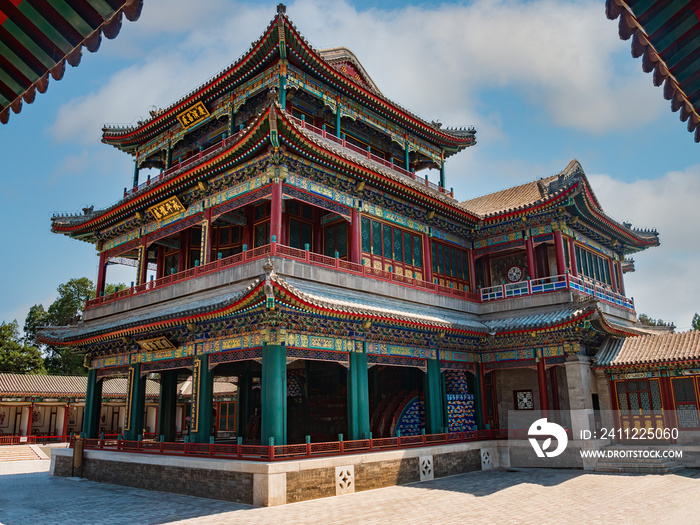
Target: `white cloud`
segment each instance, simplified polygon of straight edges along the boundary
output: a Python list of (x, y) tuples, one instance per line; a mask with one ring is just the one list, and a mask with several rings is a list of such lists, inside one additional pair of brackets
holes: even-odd
[[(477, 0), (467, 5), (445, 5), (432, 9), (420, 7), (360, 10), (343, 1), (300, 0), (288, 5), (288, 15), (316, 49), (343, 44), (353, 50), (384, 94), (427, 119), (439, 119), (446, 125), (478, 125), (480, 142), (502, 148), (525, 138), (508, 136), (502, 125), (513, 117), (488, 94), (506, 88), (536, 108), (552, 129), (567, 128), (595, 134), (626, 130), (654, 120), (668, 106), (638, 63), (629, 57), (629, 42), (620, 42), (615, 24), (606, 19), (600, 1), (535, 0), (526, 2), (506, 0)], [(207, 4), (206, 11), (194, 10), (186, 0), (153, 0), (145, 3), (141, 21), (126, 25), (111, 49), (137, 59), (115, 73), (93, 92), (64, 104), (51, 130), (56, 140), (97, 144), (103, 122), (130, 123), (147, 116), (149, 106), (167, 107), (236, 59), (257, 39), (275, 13), (274, 3), (250, 5), (219, 0)], [(637, 272), (627, 275), (628, 289), (642, 312), (674, 320), (681, 327), (689, 325), (700, 287), (691, 272), (700, 262), (693, 226), (699, 222), (700, 170), (697, 166), (668, 174), (654, 181), (619, 182), (606, 175), (590, 176), (606, 211), (620, 220), (631, 219), (635, 225), (658, 227), (663, 246), (637, 255)], [(516, 160), (479, 146), (447, 161), (448, 178), (462, 200), (561, 171), (570, 160), (555, 150), (538, 162)], [(82, 159), (65, 160), (64, 166)]]
[(680, 329), (688, 329), (694, 313), (700, 311), (700, 283), (694, 270), (700, 266), (700, 254), (697, 229), (700, 219), (700, 164), (683, 170), (670, 172), (657, 179), (626, 182), (616, 180), (607, 175), (589, 175), (591, 183), (605, 211), (619, 220), (629, 220), (636, 227), (653, 227), (659, 230), (661, 246), (634, 255), (636, 272), (626, 275), (627, 294), (635, 298), (637, 311), (651, 316), (674, 321)]
[[(479, 100), (493, 88), (512, 87), (533, 102), (556, 125), (597, 133), (629, 128), (654, 119), (664, 106), (662, 99), (649, 82), (638, 83), (616, 71), (613, 58), (622, 49), (614, 27), (604, 18), (599, 1), (571, 2), (544, 0), (522, 3), (505, 0), (479, 0), (469, 5), (444, 5), (435, 9), (415, 7), (393, 10), (359, 10), (343, 1), (301, 0), (290, 5), (287, 12), (316, 49), (339, 44), (350, 47), (385, 94), (428, 119), (439, 118), (447, 125), (477, 124), (483, 128), (499, 129), (498, 108), (482, 108)], [(89, 95), (69, 101), (61, 109), (52, 130), (58, 140), (80, 139), (94, 141), (103, 122), (134, 122), (138, 116), (146, 116), (148, 106), (166, 107), (240, 56), (259, 35), (274, 14), (274, 4), (250, 6), (218, 0), (203, 11), (192, 9), (191, 3), (179, 0), (161, 6), (145, 4), (142, 19), (129, 28), (122, 45), (144, 50), (138, 62), (113, 74), (103, 87)]]

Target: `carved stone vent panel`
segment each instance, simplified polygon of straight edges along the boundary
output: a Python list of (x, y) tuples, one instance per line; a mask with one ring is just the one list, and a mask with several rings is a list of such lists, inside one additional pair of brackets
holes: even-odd
[(495, 468), (494, 462), (494, 458), (495, 450), (490, 448), (481, 449), (481, 466), (482, 470), (489, 470)]
[(336, 467), (335, 472), (336, 491), (336, 495), (346, 494), (355, 492), (354, 471), (354, 465)]
[(419, 457), (420, 481), (426, 481), (434, 479), (433, 456), (431, 455), (429, 456), (425, 456)]

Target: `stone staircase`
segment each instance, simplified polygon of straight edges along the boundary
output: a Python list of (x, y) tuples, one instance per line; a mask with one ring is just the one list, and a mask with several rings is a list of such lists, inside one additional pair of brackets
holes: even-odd
[(675, 473), (686, 468), (673, 459), (662, 457), (657, 458), (651, 457), (633, 457), (631, 453), (636, 452), (659, 450), (666, 448), (665, 446), (653, 447), (644, 447), (617, 445), (612, 445), (602, 449), (608, 451), (616, 451), (623, 454), (629, 455), (629, 457), (603, 458), (599, 459), (594, 470), (598, 472), (633, 473), (644, 474), (660, 474)]
[(0, 446), (0, 462), (13, 461), (36, 460), (45, 459), (45, 457), (36, 452), (32, 446), (28, 445), (7, 445), (3, 446)]

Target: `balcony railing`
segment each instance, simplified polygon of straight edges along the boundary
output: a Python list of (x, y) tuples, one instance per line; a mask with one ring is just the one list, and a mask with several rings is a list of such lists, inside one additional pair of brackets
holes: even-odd
[(289, 116), (290, 119), (294, 121), (302, 128), (309, 130), (322, 137), (369, 160), (381, 165), (392, 170), (405, 177), (409, 178), (417, 183), (422, 184), (433, 190), (448, 196), (454, 198), (453, 192), (448, 190), (433, 182), (416, 176), (415, 172), (411, 172), (389, 161), (355, 145), (328, 132), (324, 129), (311, 125), (304, 120)]
[(567, 274), (498, 285), (480, 289), (480, 301), (485, 302), (495, 300), (513, 298), (528, 295), (533, 295), (561, 290), (574, 290), (607, 303), (619, 306), (634, 311), (634, 300), (611, 290), (609, 286), (582, 276), (577, 277)]
[(398, 284), (422, 290), (429, 290), (442, 295), (450, 296), (472, 301), (479, 301), (479, 296), (464, 290), (446, 287), (384, 270), (372, 268), (345, 260), (274, 243), (245, 251), (207, 264), (198, 266), (113, 293), (86, 301), (86, 309), (120, 300), (129, 297), (146, 293), (184, 281), (213, 273), (248, 262), (261, 259), (271, 255), (307, 263), (316, 266), (334, 269), (342, 272), (369, 277), (374, 279)]
[(585, 278), (571, 276), (567, 274), (500, 285), (481, 289), (476, 294), (380, 269), (370, 267), (345, 260), (275, 243), (266, 245), (246, 251), (157, 279), (113, 293), (102, 296), (86, 301), (86, 309), (157, 290), (171, 285), (269, 256), (276, 256), (342, 272), (371, 278), (437, 294), (475, 302), (485, 302), (570, 289), (578, 291), (602, 301), (634, 311), (633, 300), (616, 293), (605, 286)]
[(225, 137), (218, 143), (183, 161), (179, 161), (168, 169), (162, 172), (156, 177), (148, 179), (139, 185), (125, 191), (123, 196), (126, 197), (139, 192), (144, 189), (158, 184), (184, 168), (196, 165), (211, 154), (224, 149), (229, 145), (237, 140), (237, 136), (242, 132), (241, 131), (227, 138)]
[[(158, 441), (129, 441), (118, 439), (84, 439), (84, 450), (109, 450), (123, 452), (164, 455), (260, 461), (274, 461), (300, 459), (312, 457), (323, 457), (392, 450), (489, 440), (522, 439), (527, 438), (527, 430), (480, 430), (474, 431), (386, 438), (372, 438), (349, 441), (344, 441), (281, 445), (254, 445), (211, 443), (166, 442)], [(74, 439), (69, 446), (73, 447)]]

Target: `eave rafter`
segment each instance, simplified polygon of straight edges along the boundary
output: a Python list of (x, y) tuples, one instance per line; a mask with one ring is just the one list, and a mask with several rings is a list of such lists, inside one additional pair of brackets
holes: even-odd
[(140, 16), (143, 0), (73, 0), (69, 2), (48, 2), (36, 0), (3, 0), (0, 4), (0, 123), (7, 124), (11, 112), (20, 113), (23, 102), (29, 104), (35, 102), (36, 92), (43, 93), (47, 92), (50, 76), (57, 81), (63, 78), (67, 63), (76, 68), (81, 62), (83, 47), (92, 53), (99, 49), (102, 36), (112, 40), (120, 33), (123, 14), (129, 21), (136, 21)]
[(611, 20), (619, 19), (619, 35), (622, 40), (632, 39), (631, 49), (633, 58), (642, 58), (642, 68), (645, 73), (653, 73), (653, 82), (655, 86), (663, 86), (663, 97), (671, 102), (671, 109), (675, 112), (680, 110), (680, 119), (687, 123), (688, 132), (694, 133), (694, 141), (700, 144), (700, 84), (698, 80), (700, 73), (700, 4), (696, 1), (671, 1), (606, 0), (606, 15)]

